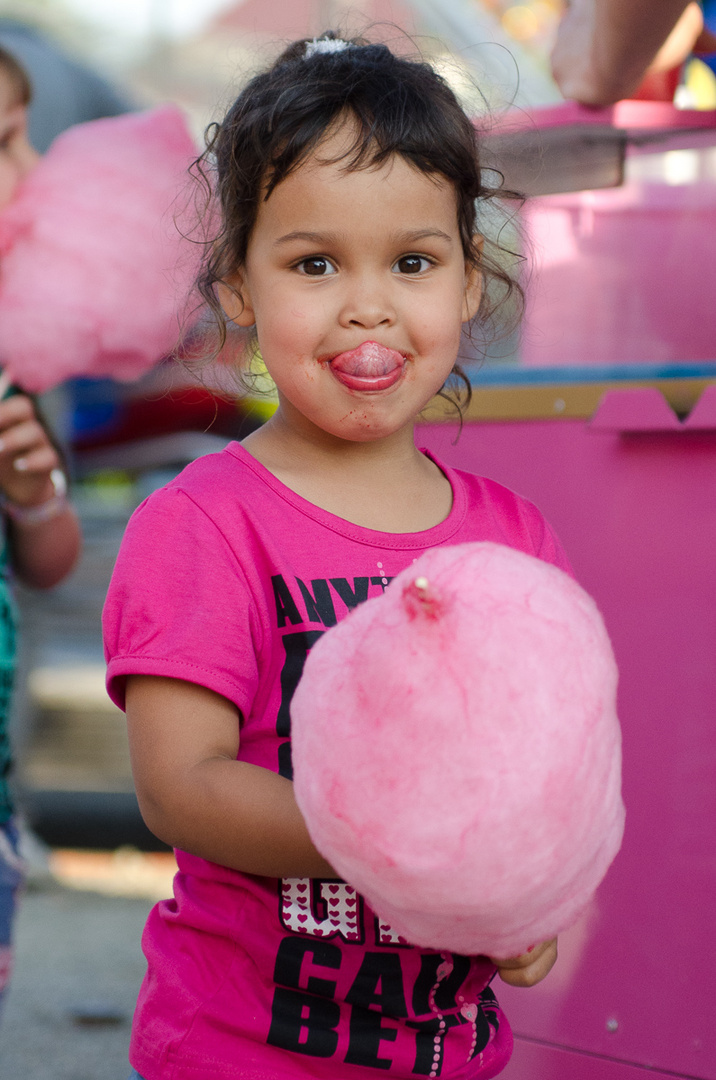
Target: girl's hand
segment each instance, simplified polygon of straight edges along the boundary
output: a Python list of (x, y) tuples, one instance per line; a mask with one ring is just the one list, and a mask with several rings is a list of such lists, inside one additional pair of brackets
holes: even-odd
[(53, 497), (56, 492), (49, 473), (61, 466), (59, 456), (37, 416), (32, 400), (22, 394), (0, 401), (0, 490), (7, 500), (24, 508), (39, 505)]
[(504, 960), (491, 958), (493, 963), (497, 966), (499, 977), (507, 984), (519, 987), (530, 987), (535, 985), (543, 979), (551, 970), (557, 959), (557, 938), (536, 946), (529, 951), (511, 959)]

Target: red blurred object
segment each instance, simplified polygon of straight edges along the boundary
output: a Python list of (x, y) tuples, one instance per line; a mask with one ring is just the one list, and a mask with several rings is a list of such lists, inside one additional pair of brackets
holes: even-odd
[(672, 102), (682, 77), (683, 65), (679, 65), (666, 71), (648, 73), (632, 96), (631, 100), (649, 101)]
[(124, 401), (107, 424), (99, 430), (77, 434), (73, 441), (73, 449), (78, 453), (103, 446), (123, 444), (177, 432), (208, 432), (215, 435), (224, 435), (228, 438), (236, 437), (242, 422), (242, 412), (237, 404), (218, 397), (204, 387), (183, 387), (155, 396), (129, 398)]

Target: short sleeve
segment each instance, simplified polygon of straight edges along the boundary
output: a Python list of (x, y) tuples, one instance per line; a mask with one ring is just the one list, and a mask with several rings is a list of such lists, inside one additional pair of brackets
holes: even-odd
[(537, 554), (539, 558), (554, 565), (565, 572), (571, 577), (575, 576), (568, 558), (558, 538), (546, 521), (542, 517), (543, 531)]
[(555, 566), (573, 578), (575, 575), (565, 551), (558, 537), (539, 509), (531, 501), (503, 487), (501, 493), (503, 497), (507, 494), (508, 500), (500, 505), (507, 508), (507, 517), (515, 529), (510, 539), (512, 545), (533, 555), (538, 558)]
[(258, 681), (257, 656), (260, 650), (260, 626), (255, 603), (233, 546), (207, 514), (181, 489), (169, 487), (153, 494), (132, 516), (121, 546), (104, 608), (103, 622), (108, 694), (123, 709), (127, 675), (142, 674), (180, 679), (202, 685), (229, 699), (246, 715), (254, 698)]

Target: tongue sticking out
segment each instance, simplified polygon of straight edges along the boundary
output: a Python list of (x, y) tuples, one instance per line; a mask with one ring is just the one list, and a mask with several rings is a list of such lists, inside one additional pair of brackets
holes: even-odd
[(361, 390), (375, 390), (384, 389), (394, 384), (401, 377), (405, 361), (403, 354), (374, 342), (365, 342), (356, 349), (336, 355), (330, 363), (331, 369), (336, 377), (349, 388)]

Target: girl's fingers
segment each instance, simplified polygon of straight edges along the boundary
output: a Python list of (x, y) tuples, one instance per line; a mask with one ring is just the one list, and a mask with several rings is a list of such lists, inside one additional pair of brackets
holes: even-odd
[(530, 987), (541, 981), (550, 971), (557, 959), (557, 938), (536, 946), (531, 950), (519, 956), (505, 960), (494, 960), (501, 978), (505, 982), (513, 986)]
[(517, 969), (526, 967), (538, 960), (544, 954), (556, 950), (557, 938), (537, 944), (518, 956), (499, 960), (493, 958), (493, 962), (506, 969)]

